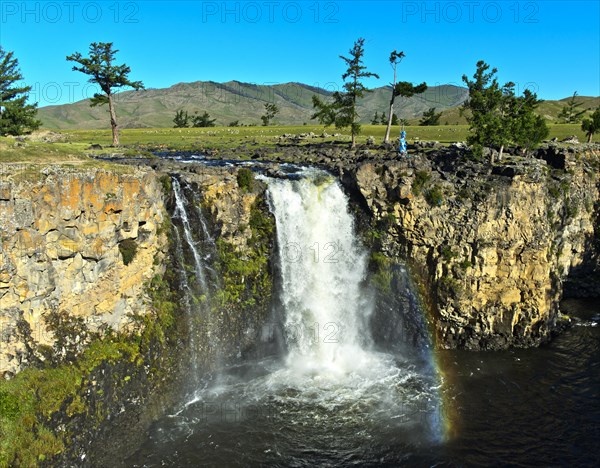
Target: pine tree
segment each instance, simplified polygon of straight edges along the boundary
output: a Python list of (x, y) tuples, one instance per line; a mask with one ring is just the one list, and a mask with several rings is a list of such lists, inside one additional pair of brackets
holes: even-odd
[[(428, 87), (426, 83), (424, 82), (416, 86), (409, 82), (403, 81), (396, 83), (394, 90), (394, 95), (397, 97), (405, 98), (407, 99), (417, 94), (420, 94), (426, 91)], [(408, 121), (405, 119), (401, 119), (400, 122), (401, 125), (408, 125)]]
[[(463, 74), (463, 81), (467, 84), (469, 91), (469, 98), (462, 107), (461, 112), (469, 111), (466, 117), (470, 127), (470, 133), (466, 141), (474, 147), (475, 154), (481, 155), (483, 148), (498, 148), (501, 160), (504, 148), (507, 144), (516, 144), (520, 146), (526, 151), (537, 145), (547, 136), (549, 132), (544, 118), (535, 114), (535, 110), (540, 102), (535, 94), (526, 89), (522, 97), (516, 97), (514, 91), (515, 83), (509, 82), (500, 87), (496, 78), (497, 69), (492, 68), (483, 61), (479, 61), (472, 81)], [(490, 163), (494, 163), (492, 151), (490, 153)]]
[(581, 128), (585, 132), (588, 139), (587, 142), (590, 143), (592, 142), (593, 136), (596, 133), (600, 132), (600, 107), (598, 107), (592, 115), (590, 119), (583, 119)]
[(527, 153), (529, 150), (538, 145), (549, 135), (549, 129), (544, 118), (534, 112), (541, 101), (537, 99), (536, 94), (526, 89), (521, 97), (513, 97), (510, 105), (512, 107), (509, 119), (511, 119), (510, 126), (510, 133), (508, 137), (509, 142), (517, 145), (522, 148), (523, 153)]
[(216, 119), (210, 119), (210, 116), (207, 111), (200, 115), (198, 115), (198, 111), (195, 111), (194, 116), (191, 117), (192, 127), (214, 127), (215, 125)]
[[(470, 133), (466, 141), (474, 147), (475, 153), (480, 156), (484, 147), (503, 147), (507, 139), (501, 108), (505, 89), (510, 90), (510, 82), (501, 89), (495, 76), (498, 70), (494, 68), (488, 72), (490, 66), (483, 61), (479, 61), (472, 81), (464, 74), (462, 78), (469, 90), (469, 97), (463, 105), (461, 112), (470, 111), (466, 117), (470, 127)], [(493, 155), (491, 160), (493, 164)]]
[(396, 114), (392, 114), (392, 118), (391, 123), (392, 126), (398, 126), (400, 124), (399, 121), (399, 120)]
[(279, 113), (279, 109), (277, 105), (273, 103), (265, 103), (264, 107), (265, 109), (265, 114), (261, 117), (262, 123), (263, 121), (263, 126), (268, 126), (277, 113)]
[(363, 78), (375, 77), (380, 78), (377, 74), (366, 71), (366, 67), (363, 65), (364, 45), (364, 38), (358, 38), (350, 52), (350, 57), (339, 56), (348, 67), (342, 78), (345, 82), (343, 86), (345, 92), (341, 92), (337, 91), (333, 93), (333, 101), (330, 103), (326, 103), (320, 100), (318, 96), (313, 95), (313, 105), (315, 112), (311, 118), (318, 119), (321, 124), (328, 125), (335, 124), (336, 128), (350, 127), (352, 140), (351, 145), (353, 149), (356, 145), (356, 136), (360, 133), (361, 127), (359, 123), (359, 116), (357, 110), (357, 100), (364, 96), (365, 92), (370, 91), (359, 81)]
[[(393, 119), (393, 111), (394, 103), (396, 96), (395, 90), (397, 75), (397, 66), (402, 60), (405, 56), (404, 52), (395, 50), (391, 52), (389, 59), (390, 64), (393, 70), (393, 81), (391, 84), (392, 88), (391, 97), (389, 105), (389, 116)], [(386, 130), (384, 138), (384, 143), (388, 143), (390, 135), (391, 127), (393, 125), (393, 120), (389, 120), (387, 124)]]
[(74, 61), (82, 66), (74, 66), (72, 71), (79, 71), (92, 77), (88, 81), (99, 85), (102, 93), (95, 93), (90, 102), (90, 106), (104, 105), (108, 103), (113, 140), (113, 146), (119, 146), (118, 126), (114, 102), (114, 90), (126, 86), (131, 87), (136, 90), (143, 89), (144, 87), (141, 81), (130, 81), (128, 77), (131, 70), (130, 67), (124, 64), (120, 65), (113, 65), (114, 57), (118, 50), (112, 50), (113, 43), (93, 42), (89, 48), (89, 58), (83, 56), (78, 52), (66, 57), (66, 61)]
[(582, 102), (576, 102), (576, 98), (578, 93), (575, 91), (572, 97), (562, 109), (558, 116), (564, 123), (576, 123), (580, 121), (583, 117), (586, 111), (585, 109), (580, 111), (578, 109), (582, 104)]
[(189, 120), (189, 116), (187, 111), (180, 110), (178, 111), (177, 111), (174, 120), (173, 118), (174, 125), (175, 123), (174, 128), (184, 128), (188, 127)]
[(378, 125), (380, 120), (379, 117), (378, 112), (376, 111), (373, 118), (371, 122), (372, 125)]
[(439, 125), (439, 121), (442, 113), (435, 113), (436, 108), (432, 107), (425, 111), (419, 123), (420, 126), (432, 126)]
[(37, 103), (31, 104), (26, 104), (31, 86), (21, 86), (17, 84), (24, 78), (18, 66), (18, 61), (14, 56), (13, 52), (6, 52), (0, 45), (0, 135), (19, 135), (24, 133), (28, 133), (40, 127), (41, 122), (35, 118), (37, 111)]

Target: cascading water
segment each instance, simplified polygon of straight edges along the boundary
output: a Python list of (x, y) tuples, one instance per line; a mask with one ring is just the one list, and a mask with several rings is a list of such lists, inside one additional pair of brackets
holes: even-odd
[(269, 183), (269, 194), (277, 225), (277, 236), (281, 266), (281, 294), (285, 318), (285, 327), (289, 352), (287, 363), (291, 368), (330, 375), (355, 371), (368, 363), (369, 359), (365, 351), (370, 344), (367, 319), (372, 310), (372, 298), (365, 286), (367, 275), (367, 254), (355, 239), (353, 219), (348, 211), (346, 197), (337, 184), (321, 174), (318, 183), (308, 177), (294, 181), (274, 180)]
[(134, 463), (251, 465), (259, 463), (294, 464), (299, 466), (319, 464), (396, 463), (405, 460), (399, 445), (410, 452), (417, 446), (433, 443), (440, 438), (438, 379), (430, 367), (406, 355), (380, 351), (376, 337), (371, 336), (370, 318), (375, 312), (375, 295), (370, 287), (367, 268), (368, 254), (356, 236), (354, 222), (348, 208), (348, 200), (337, 181), (322, 171), (308, 169), (293, 180), (266, 179), (271, 210), (276, 218), (281, 312), (273, 315), (282, 317), (285, 354), (226, 368), (217, 378), (199, 385), (194, 397), (177, 412), (156, 425), (147, 442), (130, 461)]
[(175, 207), (174, 218), (179, 218), (182, 224), (185, 240), (192, 254), (194, 262), (196, 279), (203, 291), (207, 290), (206, 267), (203, 262), (197, 246), (194, 240), (188, 214), (186, 210), (185, 201), (180, 182), (176, 178), (172, 178), (173, 193), (174, 193), (176, 205)]

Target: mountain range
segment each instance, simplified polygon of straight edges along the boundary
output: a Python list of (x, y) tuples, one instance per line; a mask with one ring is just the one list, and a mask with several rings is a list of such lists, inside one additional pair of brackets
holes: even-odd
[[(123, 128), (158, 127), (172, 127), (175, 111), (184, 110), (190, 114), (208, 112), (218, 125), (226, 125), (237, 120), (241, 124), (260, 125), (265, 103), (275, 103), (280, 110), (273, 123), (285, 125), (300, 125), (310, 123), (313, 112), (312, 96), (317, 95), (325, 100), (334, 92), (300, 83), (290, 83), (270, 85), (258, 85), (236, 81), (221, 83), (209, 81), (199, 81), (190, 83), (179, 83), (168, 88), (121, 92), (115, 95), (119, 124)], [(41, 107), (38, 114), (46, 128), (59, 129), (97, 129), (108, 128), (107, 107), (90, 107), (88, 99), (69, 104)], [(395, 112), (398, 117), (409, 119), (417, 117), (432, 106), (440, 111), (458, 106), (468, 97), (466, 88), (448, 85), (430, 87), (426, 92), (416, 97), (396, 100)], [(363, 123), (371, 122), (375, 113), (387, 112), (392, 87), (387, 86), (374, 89), (358, 102), (358, 111)]]
[[(248, 125), (260, 125), (265, 103), (275, 103), (280, 110), (272, 123), (284, 125), (300, 125), (311, 122), (310, 118), (313, 113), (312, 96), (316, 95), (326, 100), (333, 91), (293, 82), (283, 84), (261, 85), (232, 81), (221, 83), (209, 81), (197, 81), (189, 83), (179, 83), (167, 88), (122, 92), (115, 95), (115, 99), (119, 125), (123, 128), (172, 127), (176, 111), (183, 110), (190, 114), (208, 112), (218, 125), (227, 125), (234, 121)], [(409, 98), (396, 99), (394, 111), (398, 117), (416, 124), (425, 111), (433, 107), (442, 114), (439, 124), (460, 124), (466, 122), (459, 112), (460, 105), (468, 98), (467, 88), (451, 85), (430, 86), (425, 93)], [(90, 107), (87, 99), (70, 104), (41, 107), (38, 113), (44, 127), (52, 129), (109, 129), (108, 106)], [(358, 112), (363, 123), (370, 123), (375, 113), (387, 113), (391, 91), (391, 86), (384, 86), (367, 93), (358, 103)], [(556, 101), (544, 101), (539, 108), (539, 112), (551, 121), (556, 121), (558, 114), (569, 98)], [(595, 109), (600, 103), (600, 97), (577, 96), (577, 100), (582, 103), (581, 109)]]

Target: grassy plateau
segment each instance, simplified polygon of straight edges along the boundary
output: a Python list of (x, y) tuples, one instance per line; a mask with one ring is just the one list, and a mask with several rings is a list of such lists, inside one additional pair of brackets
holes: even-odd
[[(237, 147), (241, 145), (266, 146), (275, 146), (279, 144), (290, 144), (287, 140), (280, 138), (284, 135), (296, 135), (314, 133), (317, 137), (300, 140), (297, 144), (328, 142), (350, 143), (350, 135), (347, 129), (340, 130), (319, 125), (302, 125), (298, 126), (214, 127), (208, 128), (163, 128), (125, 129), (120, 132), (121, 144), (127, 147), (142, 146), (140, 147), (180, 149), (204, 147), (212, 149)], [(438, 141), (443, 144), (466, 140), (468, 132), (468, 125), (443, 125), (439, 126), (406, 126), (408, 143), (417, 140)], [(98, 144), (106, 146), (111, 144), (111, 131), (107, 130), (72, 130), (62, 132), (72, 144)], [(550, 124), (550, 138), (562, 139), (575, 134), (581, 142), (586, 140), (579, 124)], [(358, 143), (365, 143), (369, 137), (373, 137), (376, 143), (381, 143), (385, 133), (385, 125), (364, 125), (358, 139)], [(397, 139), (401, 128), (395, 125), (392, 129), (392, 139)], [(325, 133), (330, 136), (321, 137)]]

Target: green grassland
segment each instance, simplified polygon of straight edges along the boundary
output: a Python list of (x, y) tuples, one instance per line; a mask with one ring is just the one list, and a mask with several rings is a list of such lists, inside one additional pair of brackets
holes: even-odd
[[(553, 124), (560, 122), (558, 116), (571, 97), (558, 100), (550, 100), (542, 101), (536, 111), (540, 115), (547, 119), (548, 123)], [(450, 107), (441, 111), (440, 124), (459, 125), (467, 125), (466, 117), (460, 114), (460, 107)], [(582, 117), (589, 117), (600, 105), (600, 97), (577, 96), (575, 102), (581, 104), (578, 108), (579, 112), (585, 110), (586, 112)], [(408, 120), (410, 124), (418, 125), (420, 118), (413, 118)]]
[[(148, 129), (172, 127), (176, 110), (186, 110), (190, 114), (208, 112), (218, 125), (225, 126), (235, 121), (245, 125), (260, 125), (265, 103), (275, 103), (280, 109), (273, 123), (279, 125), (314, 125), (312, 98), (315, 94), (326, 101), (334, 89), (321, 89), (301, 83), (290, 83), (271, 85), (261, 85), (236, 81), (221, 83), (206, 81), (198, 81), (190, 83), (179, 83), (168, 88), (127, 91), (115, 94), (115, 99), (120, 126), (125, 129), (143, 128)], [(417, 125), (424, 112), (432, 107), (441, 112), (440, 125), (466, 125), (466, 118), (460, 114), (460, 106), (468, 96), (466, 88), (452, 85), (430, 86), (424, 93), (409, 98), (397, 97), (394, 112), (399, 118), (408, 120), (411, 125)], [(110, 128), (107, 106), (89, 107), (89, 100), (81, 100), (70, 104), (47, 106), (39, 109), (38, 115), (46, 128), (61, 130), (89, 129), (98, 130)], [(361, 123), (370, 123), (375, 113), (388, 112), (391, 87), (383, 86), (371, 90), (358, 100), (357, 109)], [(549, 100), (539, 103), (538, 112), (551, 123), (558, 123), (558, 114), (572, 97), (559, 100)], [(600, 97), (577, 96), (576, 102), (581, 104), (578, 110), (586, 110), (588, 115), (600, 105)]]
[[(295, 126), (244, 127), (236, 128), (225, 127), (176, 129), (172, 128), (152, 129), (125, 129), (121, 131), (121, 144), (127, 147), (139, 147), (151, 149), (208, 149), (231, 148), (242, 146), (275, 146), (279, 144), (292, 144), (289, 139), (280, 138), (284, 135), (316, 134), (315, 138), (302, 139), (297, 144), (301, 145), (310, 143), (335, 142), (342, 144), (351, 141), (348, 129), (338, 130), (331, 127), (326, 128), (320, 125)], [(411, 126), (406, 127), (408, 141), (412, 143), (416, 140), (437, 141), (444, 144), (466, 140), (469, 126), (463, 125)], [(64, 132), (68, 139), (75, 144), (99, 144), (107, 147), (111, 142), (111, 130), (75, 130)], [(586, 140), (579, 124), (550, 124), (550, 138), (562, 139), (575, 134), (582, 141)], [(376, 143), (380, 143), (384, 137), (385, 125), (363, 125), (361, 134), (358, 138), (358, 143), (365, 143), (369, 137), (373, 137)], [(392, 129), (392, 138), (397, 140), (401, 128), (395, 125)], [(324, 138), (320, 136), (324, 133), (330, 135)]]
[(88, 151), (89, 144), (74, 142), (55, 142), (51, 143), (35, 141), (17, 142), (12, 138), (0, 137), (0, 180), (7, 180), (37, 182), (45, 178), (44, 169), (50, 165), (64, 172), (80, 172), (89, 169), (101, 169), (122, 174), (133, 172), (133, 168), (125, 165), (100, 160), (90, 157), (98, 154), (102, 151)]

